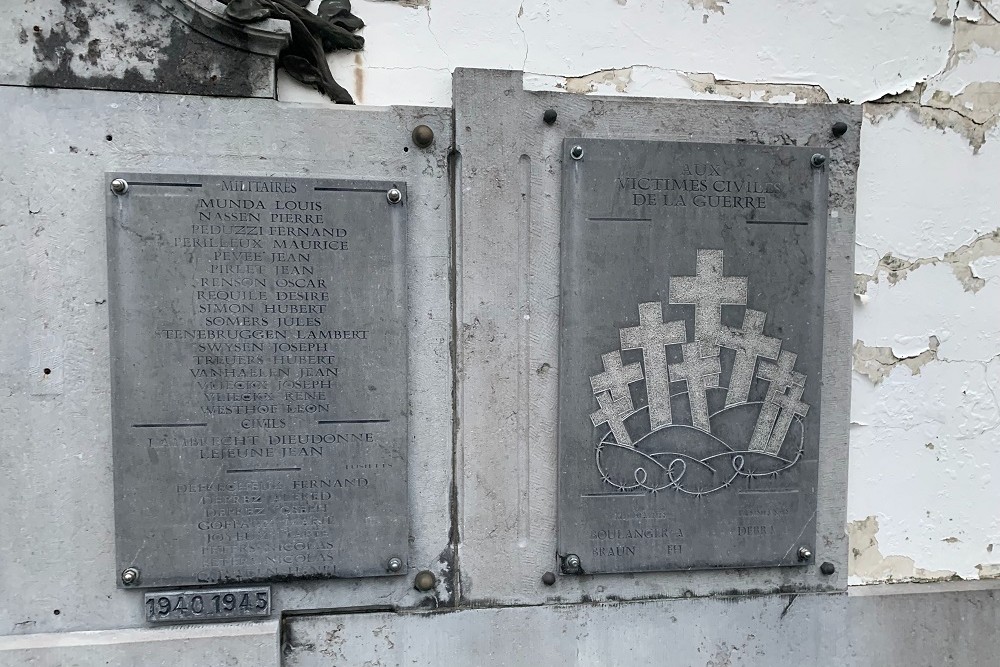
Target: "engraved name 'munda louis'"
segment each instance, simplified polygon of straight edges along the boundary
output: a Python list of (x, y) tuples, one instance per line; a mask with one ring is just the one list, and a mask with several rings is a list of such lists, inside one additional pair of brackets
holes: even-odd
[[(670, 277), (669, 304), (694, 305), (694, 339), (688, 340), (684, 320), (664, 321), (662, 302), (641, 303), (638, 307), (638, 325), (620, 329), (621, 348), (601, 355), (604, 371), (589, 378), (599, 408), (589, 415), (594, 427), (605, 426), (596, 444), (596, 465), (603, 482), (618, 490), (655, 493), (666, 490), (701, 496), (730, 486), (738, 478), (776, 476), (797, 464), (803, 453), (803, 420), (810, 408), (801, 400), (807, 377), (794, 370), (797, 354), (783, 349), (781, 340), (765, 333), (766, 313), (746, 307), (741, 328), (724, 326), (721, 315), (722, 305), (748, 306), (747, 277), (724, 276), (722, 250), (697, 250), (697, 275)], [(742, 423), (748, 414), (756, 419), (748, 441), (735, 440), (717, 426), (737, 415)], [(728, 386), (720, 386), (720, 348), (726, 348), (735, 354)], [(763, 401), (748, 401), (753, 381), (765, 381), (769, 386)], [(632, 384), (645, 388), (646, 406), (635, 408), (630, 388)], [(724, 408), (709, 412), (708, 393), (725, 392)], [(621, 350), (641, 350), (642, 360), (625, 365)], [(668, 364), (667, 347), (676, 345), (678, 361)], [(670, 382), (683, 383), (685, 390), (670, 394)], [(676, 414), (674, 404), (680, 405), (685, 414)]]
[(116, 489), (116, 533), (119, 572), (134, 568), (126, 585), (165, 586), (281, 579), (386, 575), (391, 558), (405, 565), (408, 530), (406, 483), (404, 222), (406, 201), (387, 202), (388, 183), (297, 178), (135, 174), (122, 176), (127, 185), (108, 200), (113, 384), (113, 436)]

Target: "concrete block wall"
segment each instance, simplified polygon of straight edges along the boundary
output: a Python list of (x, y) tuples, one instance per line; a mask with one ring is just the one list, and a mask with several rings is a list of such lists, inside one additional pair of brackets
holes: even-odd
[[(4, 344), (0, 348), (3, 489), (0, 493), (1, 664), (359, 664), (377, 660), (387, 664), (645, 664), (668, 655), (680, 664), (993, 664), (1000, 546), (997, 427), (1000, 423), (999, 221), (1000, 5), (996, 0), (908, 0), (880, 6), (856, 0), (829, 6), (783, 0), (762, 5), (741, 0), (599, 0), (583, 9), (553, 0), (355, 2), (354, 11), (367, 21), (365, 51), (331, 55), (332, 70), (363, 108), (344, 110), (274, 70), (274, 55), (289, 33), (283, 24), (268, 25), (250, 49), (239, 48), (191, 17), (218, 10), (209, 0), (103, 3), (15, 0), (0, 23), (5, 56), (0, 71), (5, 158), (0, 164)], [(463, 346), (462, 300), (475, 294), (462, 269), (477, 241), (463, 234), (462, 157), (451, 134), (456, 85), (468, 67), (523, 71), (522, 90), (566, 97), (567, 108), (593, 108), (607, 98), (651, 97), (775, 104), (863, 104), (857, 189), (851, 345), (838, 368), (851, 374), (848, 467), (837, 520), (827, 527), (831, 551), (843, 554), (833, 586), (786, 589), (769, 574), (680, 575), (625, 577), (554, 592), (539, 583), (555, 522), (541, 480), (545, 453), (528, 446), (551, 437), (552, 381), (535, 372), (513, 396), (512, 411), (528, 438), (515, 453), (490, 452), (489, 412), (477, 402), (456, 419), (466, 369), (480, 362), (475, 346)], [(438, 587), (423, 595), (406, 583), (306, 582), (276, 589), (280, 621), (159, 629), (144, 629), (136, 599), (111, 585), (112, 545), (103, 219), (100, 174), (111, 168), (317, 173), (378, 178), (404, 172), (420, 185), (411, 268), (411, 380), (411, 471), (415, 560), (438, 575)], [(513, 310), (542, 299), (556, 244), (550, 230), (523, 238), (513, 254), (496, 253), (496, 272), (534, 261), (532, 279), (512, 285)], [(543, 308), (530, 312), (537, 337), (511, 355), (542, 367), (557, 323)], [(401, 151), (417, 118), (433, 126), (438, 140), (431, 152)], [(350, 147), (359, 140), (391, 146), (394, 157), (375, 159)], [(481, 111), (480, 126), (505, 141), (498, 107)], [(511, 183), (533, 189), (543, 211), (552, 207), (543, 178)], [(514, 485), (502, 493), (476, 476), (493, 467)], [(513, 230), (532, 213), (513, 208)], [(535, 166), (558, 170), (540, 150)], [(677, 644), (665, 655), (651, 636)]]

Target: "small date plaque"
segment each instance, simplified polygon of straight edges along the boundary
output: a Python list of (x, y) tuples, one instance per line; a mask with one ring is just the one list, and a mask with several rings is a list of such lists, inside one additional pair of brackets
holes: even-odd
[(563, 183), (561, 287), (558, 551), (565, 574), (804, 565), (814, 548), (822, 370), (828, 181), (823, 148), (651, 141), (575, 139), (563, 146)]
[(189, 622), (225, 621), (264, 618), (271, 616), (271, 596), (269, 587), (253, 587), (251, 588), (234, 588), (191, 590), (177, 590), (150, 592), (144, 594), (145, 619), (151, 624)]
[(308, 178), (115, 173), (106, 175), (116, 540), (120, 587), (176, 587), (290, 579), (397, 575), (405, 573), (408, 545), (405, 251), (406, 183)]

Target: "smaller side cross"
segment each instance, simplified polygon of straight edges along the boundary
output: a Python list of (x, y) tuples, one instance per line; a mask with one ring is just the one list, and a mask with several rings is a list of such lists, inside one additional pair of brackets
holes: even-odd
[(608, 425), (618, 444), (628, 447), (632, 446), (632, 441), (623, 420), (632, 413), (632, 404), (630, 399), (624, 399), (614, 400), (609, 392), (605, 392), (597, 396), (600, 410), (591, 414), (590, 418), (595, 428), (604, 422)]
[(804, 388), (805, 376), (793, 370), (798, 355), (782, 350), (776, 363), (760, 362), (757, 375), (769, 382), (769, 387), (751, 439), (749, 450), (778, 454), (794, 415), (806, 416), (809, 406), (800, 401)]
[(724, 326), (719, 336), (719, 344), (736, 352), (726, 398), (726, 407), (747, 402), (753, 378), (757, 356), (776, 359), (779, 354), (781, 343), (780, 339), (764, 336), (763, 331), (766, 313), (749, 309), (745, 311), (742, 329), (738, 330)]
[(707, 387), (716, 385), (721, 371), (719, 355), (701, 356), (701, 345), (697, 342), (686, 343), (681, 346), (683, 358), (681, 362), (668, 366), (672, 380), (686, 380), (693, 426), (707, 432), (711, 432), (706, 391)]
[(632, 404), (628, 385), (632, 383), (643, 379), (643, 372), (639, 363), (633, 363), (623, 367), (620, 351), (616, 350), (602, 355), (604, 371), (590, 378), (594, 395), (598, 395), (606, 391), (610, 392), (613, 399), (618, 400), (625, 398), (629, 400), (630, 411)]
[(662, 302), (647, 302), (639, 305), (639, 326), (620, 329), (620, 340), (622, 349), (641, 349), (645, 368), (648, 409), (651, 431), (655, 431), (672, 423), (669, 387), (669, 376), (666, 353), (666, 345), (686, 342), (686, 329), (683, 321), (663, 322)]

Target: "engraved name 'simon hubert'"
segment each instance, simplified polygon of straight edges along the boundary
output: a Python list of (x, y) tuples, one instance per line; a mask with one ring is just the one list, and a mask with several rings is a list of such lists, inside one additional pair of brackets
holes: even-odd
[[(297, 577), (387, 575), (386, 561), (407, 556), (406, 481), (406, 460), (405, 267), (405, 206), (391, 206), (386, 191), (404, 184), (310, 178), (125, 175), (131, 186), (109, 202), (111, 243), (128, 274), (111, 278), (114, 285), (125, 285), (130, 316), (113, 323), (125, 350), (115, 357), (118, 382), (115, 456), (135, 472), (120, 478), (121, 494), (134, 500), (117, 505), (122, 525), (137, 528), (120, 542), (119, 561), (142, 572), (141, 586)], [(360, 530), (379, 530), (380, 549), (364, 549)], [(259, 493), (224, 493), (228, 483), (258, 483)], [(362, 502), (369, 521), (363, 529), (351, 522)]]

